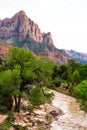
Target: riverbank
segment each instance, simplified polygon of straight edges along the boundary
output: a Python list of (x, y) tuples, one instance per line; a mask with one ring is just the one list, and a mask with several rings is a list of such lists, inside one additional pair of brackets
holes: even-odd
[[(12, 124), (10, 130), (16, 130), (16, 128), (20, 127), (20, 130), (22, 126), (23, 127), (27, 126), (26, 130), (50, 130), (51, 125), (50, 125), (53, 121), (58, 120), (58, 117), (64, 114), (62, 113), (64, 112), (60, 111), (62, 110), (55, 107), (50, 103), (46, 103), (43, 105), (41, 105), (39, 109), (34, 109), (34, 110), (31, 114), (27, 108), (27, 110), (25, 109), (21, 109), (20, 113), (14, 113), (15, 120)], [(8, 115), (0, 115), (1, 118), (0, 123), (1, 124), (4, 122), (7, 116)], [(27, 107), (27, 102), (25, 101), (22, 102), (25, 104), (23, 105)], [(24, 128), (23, 130), (25, 130)]]
[[(87, 113), (84, 113), (86, 112), (80, 110), (79, 105), (75, 98), (71, 97), (66, 95), (52, 90), (52, 91), (54, 94), (55, 95), (53, 101), (52, 99), (52, 104), (47, 103), (41, 106), (40, 109), (35, 109), (33, 113), (31, 114), (30, 115), (29, 111), (23, 110), (19, 113), (15, 113), (15, 120), (14, 124), (18, 125), (27, 126), (25, 125), (29, 126), (29, 129), (32, 130), (39, 130), (37, 129), (46, 130), (87, 130)], [(1, 115), (0, 116), (0, 125), (3, 122), (6, 117), (7, 116)], [(11, 128), (10, 130), (17, 130), (12, 127)]]
[[(24, 126), (27, 126), (25, 125), (29, 126), (30, 130), (40, 130), (38, 129), (45, 130), (50, 130), (50, 126), (51, 122), (55, 121), (56, 119), (57, 121), (57, 116), (61, 115), (63, 114), (61, 110), (55, 107), (50, 104), (47, 103), (43, 105), (39, 108), (41, 109), (35, 109), (33, 113), (29, 114), (29, 112), (27, 111), (22, 111), (19, 113), (15, 113), (15, 115), (16, 119), (14, 123), (17, 124)], [(11, 130), (13, 130), (12, 128)]]

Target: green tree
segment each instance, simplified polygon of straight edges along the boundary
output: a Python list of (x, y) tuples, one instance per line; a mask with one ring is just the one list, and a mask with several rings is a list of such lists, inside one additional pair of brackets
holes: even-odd
[(75, 70), (71, 76), (71, 80), (72, 84), (76, 86), (80, 81), (80, 75), (78, 70)]
[(85, 109), (83, 110), (87, 111), (87, 80), (82, 81), (79, 85), (78, 84), (75, 88), (74, 86), (74, 92), (77, 96), (77, 97), (79, 100), (81, 104), (81, 109)]
[[(10, 96), (14, 97), (15, 106), (14, 110), (17, 112), (20, 112), (20, 106), (22, 95), (24, 91), (30, 91), (31, 88), (28, 87), (28, 84), (37, 86), (37, 84), (41, 84), (39, 85), (42, 86), (42, 88), (41, 88), (44, 94), (43, 88), (43, 86), (50, 86), (51, 84), (52, 75), (53, 71), (54, 63), (50, 61), (46, 58), (42, 57), (41, 58), (37, 58), (33, 53), (23, 48), (14, 47), (9, 51), (7, 61), (7, 71), (6, 69), (0, 73), (0, 87), (2, 91), (5, 94), (12, 95)], [(7, 91), (11, 90), (10, 91), (10, 92)]]
[(87, 64), (81, 64), (79, 70), (79, 72), (81, 77), (81, 81), (87, 79)]
[(53, 69), (55, 65), (54, 63), (45, 57), (40, 57), (39, 59), (38, 57), (37, 63), (37, 67), (36, 71), (37, 77), (37, 81), (43, 86), (50, 87), (52, 84), (52, 79)]
[[(13, 78), (12, 82), (13, 82), (16, 88), (17, 90), (18, 88), (18, 95), (16, 95), (14, 96), (15, 102), (15, 111), (19, 112), (20, 110), (21, 96), (24, 90), (26, 84), (30, 83), (34, 80), (35, 76), (35, 74), (33, 72), (33, 66), (35, 63), (34, 64), (34, 59), (35, 59), (33, 54), (29, 51), (25, 50), (27, 49), (15, 47), (13, 48), (9, 51), (8, 57), (8, 61), (9, 67), (12, 72), (15, 72), (13, 76)], [(17, 85), (19, 86), (17, 88), (16, 79), (14, 77), (16, 77), (16, 73), (15, 68), (18, 68), (19, 73), (18, 78), (18, 80), (21, 82)]]
[(45, 97), (42, 90), (40, 86), (35, 86), (37, 87), (34, 86), (31, 90), (30, 94), (29, 95), (29, 100), (31, 104), (31, 105), (35, 106), (35, 107), (45, 103)]
[(71, 70), (71, 72), (74, 72), (77, 68), (78, 70), (78, 68), (80, 64), (81, 63), (79, 63), (72, 59), (70, 59), (67, 64), (67, 65)]
[(79, 70), (80, 64), (81, 63), (78, 63), (74, 60), (72, 59), (68, 61), (67, 68), (68, 68), (67, 71), (68, 74), (66, 75), (68, 75), (67, 80), (69, 82), (71, 82), (72, 78), (71, 80), (71, 76), (75, 70)]
[(61, 81), (62, 82), (65, 80), (67, 80), (68, 73), (67, 72), (67, 66), (65, 65), (61, 65), (59, 66), (54, 66), (52, 78), (53, 82), (53, 86), (54, 84), (56, 88), (57, 87), (61, 85)]
[(0, 73), (0, 91), (1, 89), (0, 93), (1, 97), (0, 95), (0, 104), (7, 107), (9, 109), (11, 109), (12, 105), (12, 98), (14, 95), (14, 100), (17, 95), (18, 97), (19, 89), (20, 80), (19, 76), (20, 72), (16, 67), (15, 69), (11, 71), (10, 69), (7, 70)]

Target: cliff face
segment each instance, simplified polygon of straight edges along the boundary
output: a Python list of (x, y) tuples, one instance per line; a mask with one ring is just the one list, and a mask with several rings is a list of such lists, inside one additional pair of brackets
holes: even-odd
[(0, 20), (0, 38), (5, 40), (7, 42), (11, 44), (11, 45), (15, 45), (20, 47), (24, 47), (33, 51), (36, 55), (41, 56), (46, 56), (50, 59), (56, 62), (57, 63), (61, 64), (62, 63), (67, 63), (67, 62), (71, 57), (68, 56), (63, 54), (55, 48), (52, 38), (51, 34), (50, 32), (46, 33), (42, 33), (40, 29), (36, 23), (29, 18), (27, 16), (24, 11), (21, 11), (17, 13), (11, 18), (7, 18), (3, 20)]
[(57, 64), (66, 64), (68, 61), (69, 60), (72, 58), (68, 55), (66, 54), (64, 54), (58, 49), (54, 47), (54, 49), (53, 47), (51, 51), (48, 51), (50, 50), (46, 48), (45, 50), (37, 54), (40, 56), (45, 56), (49, 58), (51, 60), (52, 60)]
[(6, 39), (13, 37), (18, 38), (16, 39), (22, 40), (28, 38), (28, 39), (30, 38), (36, 41), (36, 42), (43, 43), (41, 42), (47, 43), (51, 46), (53, 46), (53, 42), (52, 40), (51, 33), (41, 33), (41, 31), (37, 24), (29, 18), (27, 16), (24, 11), (21, 11), (19, 12), (12, 17), (11, 19), (7, 18), (1, 21), (0, 22), (0, 37), (3, 38), (8, 38)]

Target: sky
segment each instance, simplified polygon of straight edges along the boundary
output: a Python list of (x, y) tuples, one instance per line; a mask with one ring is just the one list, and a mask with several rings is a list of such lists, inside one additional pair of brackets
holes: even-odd
[(60, 49), (75, 50), (79, 52), (83, 52), (87, 53), (87, 14), (87, 0), (0, 0), (0, 19), (3, 19), (7, 17), (11, 18), (13, 15), (21, 10), (24, 10), (29, 18), (39, 25), (41, 32), (46, 32), (44, 33), (51, 32), (53, 41), (55, 46)]

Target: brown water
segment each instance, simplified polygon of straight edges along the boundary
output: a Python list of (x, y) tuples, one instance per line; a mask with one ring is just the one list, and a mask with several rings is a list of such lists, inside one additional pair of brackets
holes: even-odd
[(52, 126), (51, 130), (87, 130), (87, 115), (83, 110), (82, 112), (79, 108), (79, 104), (76, 100), (76, 99), (66, 95), (56, 92), (53, 93), (55, 93), (55, 97), (52, 103), (53, 105), (54, 106), (63, 110), (64, 111), (64, 115), (60, 116), (58, 120), (51, 123), (53, 124), (51, 124)]

